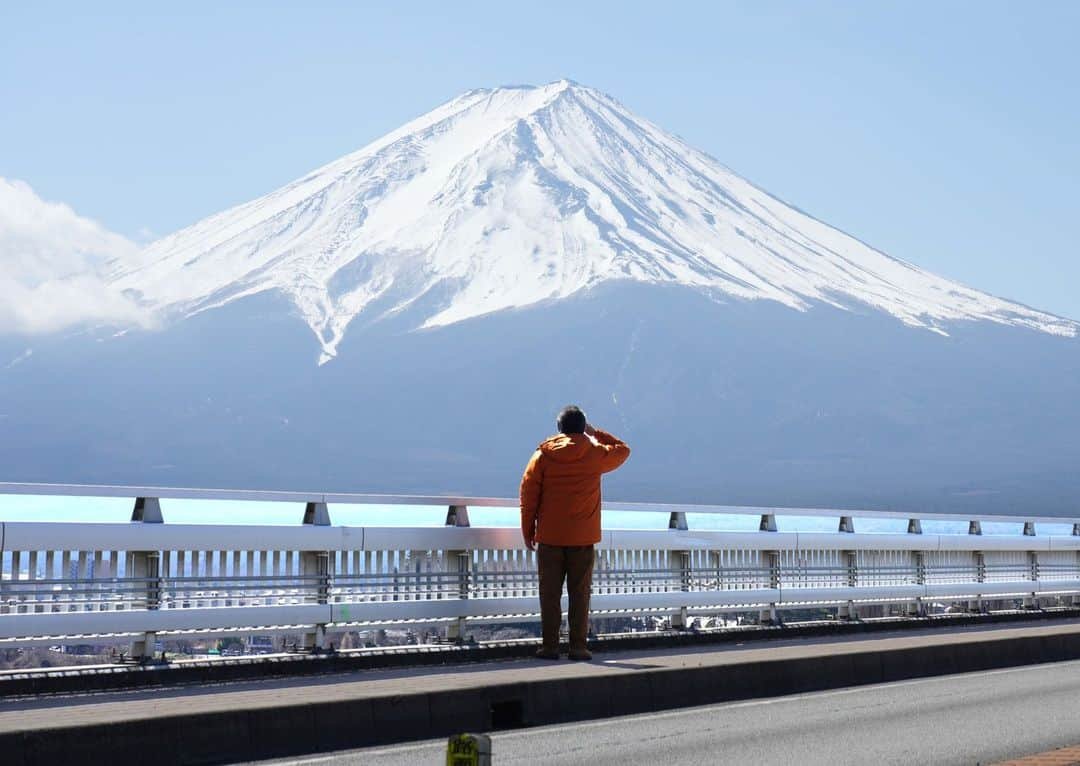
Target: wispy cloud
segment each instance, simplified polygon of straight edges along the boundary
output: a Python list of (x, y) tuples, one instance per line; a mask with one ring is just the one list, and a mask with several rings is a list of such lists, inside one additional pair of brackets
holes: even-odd
[(102, 277), (106, 262), (131, 256), (139, 247), (133, 242), (76, 213), (66, 204), (42, 200), (25, 181), (0, 179), (0, 333), (45, 333), (88, 322), (115, 322), (125, 324), (146, 324), (149, 318), (133, 301), (107, 285)]

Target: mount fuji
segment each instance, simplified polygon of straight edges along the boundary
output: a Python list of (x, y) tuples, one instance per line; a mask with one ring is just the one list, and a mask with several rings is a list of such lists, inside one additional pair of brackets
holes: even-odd
[(173, 317), (183, 317), (267, 290), (281, 291), (295, 304), (322, 346), (322, 362), (334, 356), (347, 328), (360, 316), (383, 319), (433, 295), (420, 327), (436, 327), (491, 313), (561, 299), (610, 281), (686, 285), (718, 300), (767, 299), (803, 311), (816, 301), (839, 307), (855, 302), (885, 311), (907, 324), (940, 332), (946, 320), (986, 320), (1075, 337), (1078, 325), (955, 284), (885, 255), (762, 192), (708, 156), (636, 116), (600, 92), (565, 80), (545, 86), (467, 92), (368, 146), (266, 196), (207, 219), (162, 240), (115, 267), (112, 282)]
[(596, 90), (565, 80), (543, 86), (470, 90), (375, 142), (267, 195), (206, 219), (108, 264), (107, 281), (158, 319), (156, 329), (94, 327), (41, 339), (0, 338), (0, 350), (20, 362), (0, 369), (0, 456), (12, 479), (512, 494), (522, 464), (560, 405), (573, 400), (633, 444), (636, 457), (610, 484), (621, 499), (1061, 511), (1073, 506), (1080, 444), (1080, 324), (960, 285), (887, 255), (783, 202)]

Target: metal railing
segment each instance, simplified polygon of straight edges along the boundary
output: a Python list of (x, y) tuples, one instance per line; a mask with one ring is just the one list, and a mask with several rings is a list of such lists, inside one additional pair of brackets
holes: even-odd
[[(251, 492), (216, 490), (0, 484), (0, 494), (128, 497), (134, 500), (131, 523), (0, 522), (0, 648), (41, 644), (130, 642), (136, 655), (169, 636), (300, 633), (307, 647), (323, 646), (329, 633), (375, 626), (444, 625), (450, 637), (461, 637), (468, 623), (524, 622), (538, 619), (536, 558), (524, 548), (517, 527), (469, 527), (468, 506), (513, 508), (513, 499)], [(1035, 535), (1036, 522), (1073, 523), (1072, 519), (987, 516), (926, 515), (919, 519), (888, 512), (611, 503), (604, 509), (668, 514), (668, 530), (606, 529), (597, 549), (592, 602), (594, 616), (660, 614), (685, 627), (689, 616), (754, 611), (767, 621), (784, 609), (836, 608), (842, 616), (853, 617), (862, 604), (898, 604), (915, 613), (934, 601), (980, 604), (983, 600), (1018, 599), (1033, 607), (1042, 598), (1080, 598), (1080, 525), (1069, 535)], [(262, 500), (297, 504), (297, 525), (164, 524), (161, 499)], [(331, 525), (329, 503), (444, 506), (447, 510), (443, 528)], [(686, 514), (761, 514), (760, 531), (734, 532), (689, 529)], [(835, 516), (838, 532), (777, 532), (775, 515)], [(854, 517), (907, 518), (907, 534), (855, 533)], [(922, 534), (922, 520), (968, 520), (971, 534)], [(981, 535), (981, 521), (1025, 521), (1025, 535)]]

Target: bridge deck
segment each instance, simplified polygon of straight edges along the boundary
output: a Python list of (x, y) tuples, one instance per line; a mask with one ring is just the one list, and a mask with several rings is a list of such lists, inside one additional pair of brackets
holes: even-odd
[(845, 638), (784, 640), (694, 649), (662, 649), (600, 653), (589, 663), (518, 660), (465, 665), (372, 671), (316, 677), (239, 682), (206, 686), (0, 700), (0, 746), (18, 766), (47, 762), (61, 755), (67, 758), (91, 757), (96, 748), (108, 747), (115, 763), (144, 760), (149, 747), (162, 762), (218, 762), (301, 753), (440, 736), (449, 732), (542, 724), (983, 669), (1080, 658), (1080, 621), (917, 631)]

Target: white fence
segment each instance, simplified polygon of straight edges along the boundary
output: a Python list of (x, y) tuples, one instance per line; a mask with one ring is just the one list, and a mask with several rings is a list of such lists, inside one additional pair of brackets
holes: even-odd
[[(304, 634), (307, 646), (322, 645), (328, 633), (375, 626), (444, 624), (450, 634), (461, 636), (467, 622), (520, 622), (538, 619), (536, 556), (524, 548), (517, 528), (468, 527), (468, 505), (513, 507), (512, 499), (371, 496), (0, 484), (0, 494), (136, 497), (131, 523), (0, 522), (0, 647), (63, 643), (131, 643), (142, 654), (156, 637), (280, 633)], [(1035, 521), (1068, 522), (1072, 519), (1027, 519), (1024, 535), (981, 535), (980, 521), (1003, 520), (999, 515), (973, 519), (967, 535), (922, 534), (920, 520), (909, 519), (907, 534), (867, 534), (853, 531), (852, 516), (903, 516), (881, 512), (613, 504), (608, 508), (669, 514), (669, 530), (606, 529), (597, 550), (592, 602), (593, 616), (659, 614), (685, 626), (688, 616), (757, 610), (768, 620), (779, 610), (829, 606), (850, 617), (862, 604), (904, 604), (913, 612), (929, 601), (970, 602), (1015, 598), (1033, 606), (1040, 598), (1080, 596), (1080, 535), (1036, 536)], [(162, 497), (295, 502), (305, 521), (294, 526), (163, 523), (160, 502)], [(332, 526), (329, 502), (447, 506), (446, 527)], [(687, 529), (686, 513), (761, 513), (761, 532), (727, 532)], [(837, 516), (837, 532), (776, 532), (775, 514)]]

